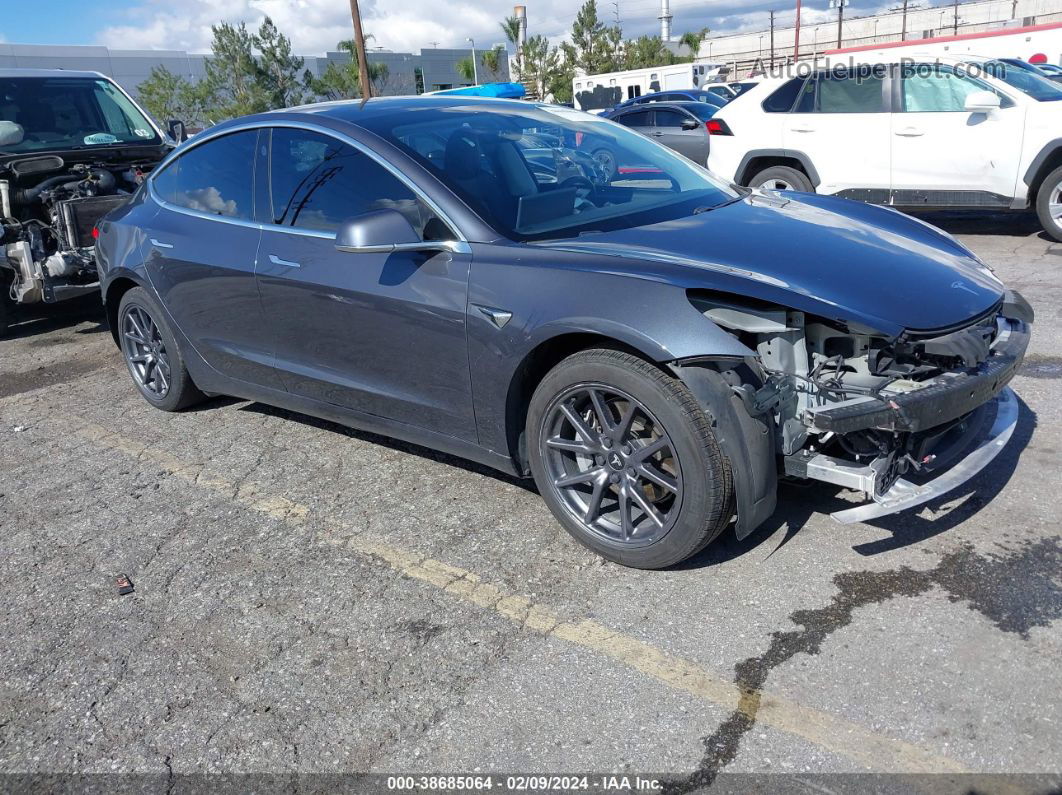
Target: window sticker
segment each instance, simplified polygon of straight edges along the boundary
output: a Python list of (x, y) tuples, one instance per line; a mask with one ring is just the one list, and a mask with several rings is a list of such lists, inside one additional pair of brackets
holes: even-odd
[(119, 139), (115, 136), (109, 133), (99, 132), (101, 133), (94, 133), (84, 137), (83, 143), (89, 145), (118, 143)]

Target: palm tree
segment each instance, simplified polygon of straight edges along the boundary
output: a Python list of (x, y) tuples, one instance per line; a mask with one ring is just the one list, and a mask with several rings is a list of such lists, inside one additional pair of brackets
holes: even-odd
[(513, 63), (518, 77), (523, 70), (522, 62), (523, 60), (523, 54), (519, 45), (520, 35), (520, 21), (518, 17), (514, 16), (509, 16), (499, 24), (508, 42), (513, 45), (516, 52), (516, 57)]
[(466, 56), (455, 63), (455, 71), (465, 80), (470, 83), (473, 83), (475, 79), (475, 66), (472, 56)]
[(711, 30), (707, 26), (698, 31), (692, 31), (684, 33), (680, 38), (679, 42), (690, 50), (691, 60), (696, 60), (703, 40)]
[(490, 74), (492, 81), (496, 81), (500, 75), (502, 62), (502, 57), (505, 52), (503, 45), (497, 45), (489, 50), (483, 51), (481, 55), (481, 63)]

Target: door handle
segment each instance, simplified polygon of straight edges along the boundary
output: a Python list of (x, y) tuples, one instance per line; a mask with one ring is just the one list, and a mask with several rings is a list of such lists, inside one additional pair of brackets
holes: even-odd
[(655, 131), (649, 134), (652, 136), (655, 137), (662, 137), (663, 133), (659, 131)]
[(814, 132), (816, 128), (808, 127), (804, 127), (794, 127), (790, 128), (790, 132), (809, 133)]
[(174, 247), (172, 244), (160, 242), (160, 241), (154, 238), (150, 238), (150, 242), (154, 247), (162, 249), (171, 249)]
[(909, 127), (895, 132), (896, 136), (907, 137), (918, 137), (924, 135), (924, 131), (913, 127)]
[(269, 261), (273, 264), (296, 268), (301, 267), (300, 263), (293, 261), (283, 259), (272, 254), (269, 254)]

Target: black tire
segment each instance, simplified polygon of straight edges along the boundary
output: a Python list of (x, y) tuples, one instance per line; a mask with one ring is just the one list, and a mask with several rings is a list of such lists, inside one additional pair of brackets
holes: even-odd
[[(164, 411), (177, 411), (202, 401), (206, 397), (195, 385), (185, 365), (185, 359), (161, 307), (152, 295), (144, 288), (136, 287), (123, 294), (118, 311), (118, 332), (121, 349), (132, 379), (143, 397), (153, 406)], [(126, 330), (131, 318), (135, 328), (143, 329), (139, 338), (132, 329)], [(146, 354), (151, 363), (137, 362), (135, 358)], [(160, 376), (162, 362), (166, 364), (168, 374)], [(146, 317), (157, 332), (147, 329)], [(151, 344), (140, 345), (137, 338)]]
[[(560, 523), (576, 540), (611, 561), (634, 568), (659, 569), (679, 563), (709, 545), (728, 525), (733, 512), (731, 471), (712, 432), (711, 420), (683, 383), (636, 356), (616, 350), (592, 349), (569, 356), (550, 371), (536, 388), (530, 403), (526, 428), (529, 463), (540, 493)], [(581, 420), (587, 439), (597, 433), (594, 450), (571, 450), (572, 442), (580, 443), (580, 432), (571, 418), (573, 411)], [(663, 444), (662, 463), (641, 457), (641, 452)], [(661, 475), (672, 483), (670, 491), (653, 485)], [(652, 483), (641, 475), (647, 464), (655, 473)], [(580, 483), (572, 478), (599, 472), (598, 476)], [(657, 520), (638, 506), (649, 502)], [(626, 420), (630, 433), (622, 436), (619, 430)], [(607, 422), (601, 422), (602, 409), (610, 414)], [(580, 406), (592, 406), (582, 415)], [(575, 436), (570, 441), (562, 429)], [(629, 408), (634, 419), (626, 419)]]
[(777, 190), (790, 190), (802, 192), (815, 192), (810, 179), (801, 171), (787, 166), (772, 166), (757, 173), (749, 182), (748, 186)]
[[(1036, 202), (1036, 209), (1039, 220), (1045, 232), (1055, 241), (1062, 242), (1062, 166), (1054, 170), (1045, 178), (1038, 191)], [(1054, 212), (1060, 213), (1057, 218)]]

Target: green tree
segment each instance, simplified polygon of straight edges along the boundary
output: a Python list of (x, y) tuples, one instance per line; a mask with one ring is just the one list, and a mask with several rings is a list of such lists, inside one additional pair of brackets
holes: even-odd
[(171, 119), (178, 119), (189, 124), (204, 122), (206, 114), (204, 86), (193, 83), (181, 76), (171, 72), (163, 66), (155, 66), (152, 70), (148, 78), (137, 87), (137, 93), (142, 104), (157, 120), (163, 123)]
[(490, 82), (495, 82), (499, 80), (502, 72), (503, 59), (505, 55), (505, 48), (501, 45), (497, 45), (489, 50), (482, 51), (480, 61), (486, 72), (488, 73)]
[[(350, 63), (340, 64), (330, 63), (322, 75), (318, 77), (307, 70), (304, 77), (304, 86), (316, 97), (332, 100), (340, 100), (361, 97), (358, 50), (353, 40), (345, 40), (337, 43), (337, 49), (349, 53), (351, 57)], [(369, 61), (367, 65), (368, 78), (375, 89), (389, 74), (386, 64)], [(372, 34), (366, 34), (365, 41), (374, 38)]]
[(550, 46), (548, 39), (540, 35), (536, 35), (527, 39), (523, 54), (523, 64), (521, 74), (523, 78), (531, 82), (539, 98), (545, 98), (557, 77), (559, 58), (557, 50)]
[(704, 39), (710, 31), (709, 27), (705, 27), (698, 31), (689, 31), (683, 34), (679, 40), (680, 44), (684, 45), (690, 50), (690, 59), (695, 61), (698, 56), (700, 48)]
[(508, 16), (500, 23), (500, 27), (509, 43), (513, 46), (516, 53), (516, 59), (510, 64), (515, 70), (514, 77), (519, 78), (521, 69), (522, 55), (519, 45), (520, 25), (520, 21), (518, 17), (514, 16)]
[(586, 0), (576, 15), (570, 35), (571, 43), (564, 47), (566, 58), (571, 61), (573, 66), (582, 70), (589, 75), (596, 74), (606, 71), (604, 53), (606, 49), (605, 38), (605, 27), (598, 17), (596, 0)]
[(675, 63), (675, 56), (664, 44), (659, 36), (643, 36), (627, 42), (625, 50), (626, 55), (625, 64), (627, 69), (645, 68), (668, 65)]
[(476, 68), (472, 56), (467, 56), (455, 62), (455, 70), (461, 78), (470, 83), (474, 82), (476, 74)]
[(272, 108), (288, 107), (300, 104), (304, 101), (303, 86), (298, 75), (304, 66), (304, 59), (293, 54), (290, 39), (280, 32), (270, 18), (266, 16), (253, 40), (254, 45), (259, 53), (258, 64), (259, 79), (269, 96), (269, 102)]
[(204, 84), (209, 112), (216, 118), (230, 118), (264, 111), (270, 108), (270, 95), (262, 80), (259, 65), (254, 53), (255, 37), (247, 30), (244, 22), (236, 26), (226, 22), (212, 27), (213, 39), (211, 47), (212, 53), (206, 62), (206, 75)]

